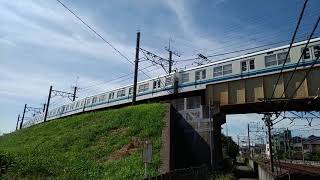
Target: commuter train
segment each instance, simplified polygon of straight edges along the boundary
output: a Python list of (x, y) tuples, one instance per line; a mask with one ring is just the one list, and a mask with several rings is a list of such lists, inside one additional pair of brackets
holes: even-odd
[[(183, 93), (193, 91), (201, 90), (205, 89), (207, 84), (213, 84), (217, 83), (261, 76), (277, 73), (279, 73), (285, 60), (286, 55), (288, 51), (289, 45), (279, 47), (260, 51), (203, 65), (196, 67), (175, 72), (154, 78), (138, 82), (137, 89), (137, 101), (155, 98), (169, 95), (175, 93)], [(50, 120), (78, 113), (129, 103), (132, 101), (133, 85), (125, 86), (85, 98), (53, 109), (49, 109), (47, 119)], [(310, 40), (310, 42), (299, 64), (298, 68), (304, 68), (310, 66), (316, 58), (320, 56), (320, 38), (315, 38)], [(283, 70), (284, 72), (293, 70), (302, 54), (305, 45), (308, 41), (302, 41), (293, 44)], [(44, 118), (44, 114), (39, 114), (25, 124), (23, 127), (42, 122)], [(320, 62), (314, 65), (319, 66)]]

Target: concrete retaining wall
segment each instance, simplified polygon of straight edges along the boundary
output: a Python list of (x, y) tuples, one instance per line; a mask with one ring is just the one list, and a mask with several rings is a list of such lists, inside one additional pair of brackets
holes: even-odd
[(266, 170), (260, 165), (258, 165), (258, 168), (259, 180), (275, 180), (275, 179), (271, 173), (270, 173)]
[(161, 174), (166, 173), (175, 169), (179, 169), (183, 168), (200, 166), (201, 165), (210, 163), (210, 149), (209, 145), (203, 137), (182, 117), (180, 113), (175, 110), (172, 105), (168, 104), (165, 119), (165, 125), (162, 131), (162, 146), (160, 152), (161, 165), (159, 169)]

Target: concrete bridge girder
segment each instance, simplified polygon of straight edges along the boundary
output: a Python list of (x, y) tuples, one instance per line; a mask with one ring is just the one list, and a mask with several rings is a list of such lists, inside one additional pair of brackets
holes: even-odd
[[(210, 102), (220, 102), (221, 108), (225, 109), (224, 113), (242, 113), (241, 108), (244, 107), (248, 108), (249, 105), (257, 107), (253, 111), (248, 110), (248, 113), (253, 112), (280, 111), (284, 101), (285, 101), (291, 98), (302, 106), (319, 95), (320, 81), (320, 67), (316, 67), (310, 72), (307, 78), (304, 79), (306, 73), (306, 69), (300, 69), (295, 72), (292, 79), (290, 80), (292, 72), (285, 72), (281, 75), (278, 83), (275, 89), (274, 95), (270, 101), (273, 102), (277, 104), (277, 105), (272, 104), (273, 107), (265, 108), (268, 104), (264, 103), (264, 99), (270, 99), (279, 74), (273, 74), (260, 77), (244, 77), (243, 79), (232, 81), (209, 85), (206, 87), (206, 103)], [(302, 110), (297, 107), (288, 106), (288, 110)], [(303, 83), (298, 89), (298, 87), (301, 82)], [(298, 91), (294, 92), (297, 87)], [(233, 110), (229, 109), (234, 106)], [(239, 108), (239, 111), (236, 109)]]

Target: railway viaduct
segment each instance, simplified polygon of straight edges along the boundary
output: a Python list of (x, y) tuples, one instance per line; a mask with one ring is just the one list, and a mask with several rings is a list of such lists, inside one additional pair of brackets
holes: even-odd
[[(278, 83), (276, 83), (279, 74), (273, 74), (257, 77), (244, 77), (238, 80), (207, 85), (205, 89), (201, 91), (179, 94), (179, 98), (172, 99), (170, 102), (181, 115), (188, 124), (183, 131), (186, 137), (196, 137), (189, 133), (196, 133), (202, 139), (211, 145), (211, 161), (214, 167), (219, 167), (222, 160), (221, 125), (225, 123), (227, 114), (260, 113), (269, 113), (285, 111), (316, 111), (320, 110), (320, 98), (318, 98), (320, 85), (320, 67), (314, 67), (311, 69), (305, 67), (295, 71), (283, 72), (280, 76)], [(188, 145), (194, 152), (199, 151), (196, 143)]]

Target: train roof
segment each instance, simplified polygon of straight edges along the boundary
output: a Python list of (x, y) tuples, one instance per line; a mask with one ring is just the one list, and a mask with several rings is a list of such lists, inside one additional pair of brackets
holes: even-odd
[[(266, 53), (268, 52), (280, 50), (289, 48), (290, 45), (285, 45), (283, 46), (278, 47), (274, 48), (271, 48), (255, 52), (243, 55), (230, 58), (228, 58), (221, 60), (217, 61), (207, 64), (195, 67), (190, 68), (188, 69), (182, 70), (182, 72), (187, 71), (188, 71), (205, 67), (219, 64), (236, 60), (250, 57)], [(303, 44), (307, 43), (307, 40), (305, 40), (293, 44), (292, 47), (298, 46)], [(310, 43), (320, 41), (320, 37), (318, 37), (310, 40)]]

